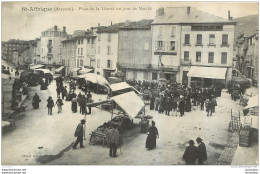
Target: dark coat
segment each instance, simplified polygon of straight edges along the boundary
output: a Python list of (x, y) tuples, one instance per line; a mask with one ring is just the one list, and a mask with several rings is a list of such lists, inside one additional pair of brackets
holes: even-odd
[(172, 102), (172, 107), (174, 110), (177, 109), (177, 102), (178, 101), (174, 100)]
[(47, 107), (53, 107), (54, 106), (54, 102), (50, 97), (47, 101)]
[(206, 147), (204, 143), (202, 141), (198, 147), (198, 159), (201, 161), (206, 161), (207, 160), (207, 156)]
[(81, 123), (79, 123), (75, 131), (74, 136), (77, 137), (83, 137), (83, 124)]
[(184, 110), (185, 106), (185, 101), (183, 100), (182, 99), (179, 103), (179, 108), (180, 110)]
[(194, 165), (198, 157), (197, 148), (196, 146), (192, 145), (193, 146), (188, 146), (185, 151), (183, 155), (183, 159), (184, 159), (187, 165)]
[(151, 126), (148, 131), (149, 131), (149, 133), (146, 140), (146, 148), (151, 149), (156, 147), (156, 139), (158, 134), (159, 136), (158, 131), (158, 130), (155, 126)]

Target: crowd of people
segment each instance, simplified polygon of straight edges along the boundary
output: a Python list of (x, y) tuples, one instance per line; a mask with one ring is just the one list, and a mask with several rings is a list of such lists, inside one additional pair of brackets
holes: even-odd
[[(63, 100), (70, 101), (71, 101), (71, 110), (73, 113), (77, 113), (78, 109), (78, 105), (79, 106), (79, 110), (81, 115), (87, 114), (91, 114), (91, 106), (87, 106), (88, 103), (93, 103), (92, 96), (90, 92), (91, 91), (86, 91), (86, 95), (82, 95), (80, 91), (78, 95), (75, 93), (76, 85), (74, 81), (70, 81), (69, 85), (69, 91), (68, 93), (67, 88), (68, 87), (63, 84), (63, 79), (62, 77), (58, 77), (54, 80), (56, 80), (56, 86), (57, 98), (56, 102), (54, 102), (52, 96), (49, 96), (47, 100), (48, 115), (52, 115), (52, 108), (56, 106), (57, 104), (58, 109), (58, 113), (62, 113), (62, 105), (64, 105)], [(32, 100), (32, 104), (34, 109), (38, 109), (39, 108), (39, 104), (41, 100), (38, 94), (36, 92)]]
[(207, 88), (203, 88), (199, 86), (195, 85), (192, 87), (175, 82), (162, 83), (156, 82), (145, 82), (147, 81), (139, 82), (135, 81), (134, 83), (129, 84), (133, 86), (138, 90), (143, 93), (144, 99), (149, 101), (150, 105), (150, 110), (154, 110), (169, 116), (177, 116), (179, 111), (181, 117), (186, 112), (191, 112), (192, 106), (199, 106), (202, 111), (206, 108), (207, 116), (211, 116), (215, 112), (215, 108), (217, 104), (216, 98), (221, 96), (222, 84), (217, 84), (211, 87)]
[[(183, 116), (185, 112), (191, 112), (191, 105), (199, 106), (202, 111), (205, 104), (208, 115), (212, 115), (215, 110), (215, 106), (217, 105), (216, 98), (217, 97), (221, 96), (222, 87), (216, 86), (209, 88), (201, 88), (198, 86), (190, 87), (176, 83), (166, 83), (162, 84), (156, 83), (150, 83), (146, 82), (142, 83), (137, 82), (134, 86), (137, 90), (140, 90), (144, 94), (144, 98), (148, 99), (150, 103), (150, 109), (157, 111), (161, 114), (177, 116), (179, 111), (181, 116)], [(86, 105), (93, 102), (91, 93), (88, 89), (84, 95), (80, 92), (77, 94), (75, 93), (76, 85), (72, 80), (69, 84), (69, 92), (67, 92), (67, 86), (64, 86), (62, 77), (57, 77), (56, 82), (57, 101), (55, 103), (51, 96), (47, 99), (48, 114), (52, 115), (52, 109), (56, 104), (58, 107), (58, 113), (62, 113), (63, 100), (71, 101), (71, 110), (74, 114), (78, 112), (78, 105), (79, 107), (79, 113), (83, 115), (86, 114), (91, 114), (91, 107)], [(197, 138), (198, 147), (194, 146), (194, 141), (190, 139), (189, 145), (185, 151), (183, 157), (187, 164), (190, 165), (196, 164), (197, 159), (200, 166), (207, 158), (206, 149), (205, 145), (200, 138)], [(117, 157), (118, 137), (120, 136), (117, 129), (113, 128), (107, 135), (110, 146), (109, 157)], [(149, 134), (148, 134), (145, 146), (146, 148), (151, 149), (156, 148), (156, 139), (160, 137), (154, 121), (152, 121), (152, 126), (148, 130)], [(81, 123), (76, 127), (75, 136), (77, 139), (73, 146), (74, 150), (80, 142), (81, 149), (83, 146), (83, 126), (86, 121), (81, 119)], [(36, 93), (32, 100), (36, 110), (39, 106), (40, 98)]]

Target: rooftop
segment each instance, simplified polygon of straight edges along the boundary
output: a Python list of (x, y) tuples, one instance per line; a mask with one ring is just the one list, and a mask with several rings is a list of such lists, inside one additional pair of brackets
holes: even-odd
[(81, 32), (75, 35), (73, 33), (73, 36), (67, 39), (62, 41), (62, 42), (75, 41), (80, 38), (87, 38), (96, 37), (94, 34), (86, 31), (87, 32)]
[(147, 20), (149, 19), (143, 19), (143, 20), (131, 22), (126, 22), (121, 28), (120, 26), (120, 30), (123, 29), (150, 29), (151, 27), (152, 22), (155, 20), (151, 19)]
[(10, 41), (4, 42), (2, 43), (15, 44), (29, 44), (29, 41), (20, 40), (18, 39), (19, 40), (13, 39), (8, 40)]
[(97, 33), (117, 33), (118, 32), (120, 27), (124, 26), (125, 23), (117, 23), (110, 26), (105, 27), (107, 26), (103, 26), (97, 27)]
[[(46, 30), (44, 31), (56, 31), (55, 28), (55, 26)], [(62, 32), (62, 30), (57, 27), (57, 31)]]
[(185, 24), (208, 23), (224, 23), (231, 24), (235, 25), (235, 22), (230, 21), (227, 19), (222, 18), (194, 8), (190, 7), (167, 7), (166, 9), (160, 8), (158, 11), (158, 13), (155, 20), (153, 21), (152, 25), (161, 24)]

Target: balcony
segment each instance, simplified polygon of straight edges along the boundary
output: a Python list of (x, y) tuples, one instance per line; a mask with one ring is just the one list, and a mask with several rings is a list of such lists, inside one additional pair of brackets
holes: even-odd
[(223, 44), (223, 42), (220, 46), (222, 47), (220, 48), (225, 47), (229, 47), (229, 44)]
[(189, 60), (181, 59), (180, 62), (181, 65), (185, 65), (190, 66), (191, 64), (191, 60)]
[(177, 50), (171, 51), (155, 50), (157, 51), (154, 51), (154, 55), (177, 55)]

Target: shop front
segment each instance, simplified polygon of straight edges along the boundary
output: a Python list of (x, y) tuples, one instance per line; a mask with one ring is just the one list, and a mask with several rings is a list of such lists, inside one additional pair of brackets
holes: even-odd
[(210, 87), (216, 83), (217, 82), (225, 83), (226, 81), (226, 76), (227, 68), (213, 67), (208, 67), (192, 66), (187, 74), (187, 77), (190, 77), (188, 83), (189, 86), (193, 86)]

